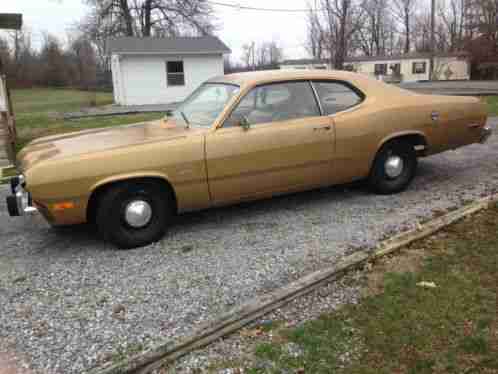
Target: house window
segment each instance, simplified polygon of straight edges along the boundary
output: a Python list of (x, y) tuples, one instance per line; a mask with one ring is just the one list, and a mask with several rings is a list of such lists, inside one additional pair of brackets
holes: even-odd
[(375, 75), (386, 75), (387, 73), (387, 64), (376, 64), (375, 63), (374, 68)]
[(401, 74), (401, 64), (399, 63), (395, 63), (390, 65), (391, 74), (395, 76), (400, 76)]
[(166, 61), (167, 83), (168, 86), (184, 86), (185, 84), (184, 64), (183, 61)]
[(426, 62), (413, 62), (412, 67), (412, 73), (415, 74), (422, 74), (426, 73)]

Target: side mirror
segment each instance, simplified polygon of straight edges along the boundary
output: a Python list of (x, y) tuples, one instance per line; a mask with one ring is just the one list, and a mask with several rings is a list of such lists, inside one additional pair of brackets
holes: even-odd
[(248, 131), (250, 127), (250, 124), (247, 118), (248, 117), (243, 116), (240, 120), (239, 122), (239, 126), (241, 126), (243, 130)]

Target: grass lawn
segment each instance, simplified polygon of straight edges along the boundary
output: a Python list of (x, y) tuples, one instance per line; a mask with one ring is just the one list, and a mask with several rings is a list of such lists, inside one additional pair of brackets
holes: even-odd
[(15, 114), (18, 135), (17, 144), (17, 150), (21, 149), (28, 142), (38, 137), (93, 128), (115, 126), (157, 119), (163, 117), (162, 113), (152, 113), (103, 117), (94, 117), (71, 120), (64, 120), (62, 114), (71, 111), (77, 111), (82, 108), (92, 106), (99, 106), (112, 104), (113, 100), (112, 93), (96, 92), (90, 92), (66, 89), (35, 88), (37, 89), (26, 89), (12, 90), (12, 100)]
[(498, 116), (498, 96), (490, 96), (486, 98), (486, 101), (488, 105), (488, 112), (490, 116)]
[[(359, 304), (346, 306), (337, 312), (325, 315), (296, 328), (285, 328), (285, 323), (276, 321), (271, 337), (258, 338), (250, 350), (251, 359), (240, 361), (259, 363), (245, 368), (244, 373), (356, 373), (360, 374), (389, 373), (498, 373), (498, 324), (497, 320), (498, 258), (498, 205), (453, 225), (429, 238), (412, 244), (393, 257), (383, 259), (374, 265), (364, 280), (364, 296)], [(302, 350), (297, 356), (284, 349), (290, 342)], [(416, 284), (422, 281), (435, 282), (436, 288), (421, 287)], [(229, 368), (237, 367), (230, 361)]]
[(83, 91), (79, 90), (67, 89), (41, 88), (35, 88), (31, 89), (17, 89), (11, 90), (11, 95), (15, 114), (57, 111), (62, 112), (76, 111), (83, 107), (107, 105), (113, 103), (113, 97), (112, 93)]

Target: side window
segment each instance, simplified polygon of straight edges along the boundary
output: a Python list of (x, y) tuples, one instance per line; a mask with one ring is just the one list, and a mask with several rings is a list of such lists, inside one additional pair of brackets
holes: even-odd
[(330, 115), (347, 109), (358, 104), (362, 101), (362, 97), (356, 92), (353, 89), (342, 83), (336, 82), (312, 82), (318, 95), (325, 115)]
[(321, 115), (309, 82), (289, 82), (283, 83), (270, 84), (254, 88), (244, 97), (225, 122), (223, 128), (238, 126), (243, 118), (248, 121), (250, 125), (284, 121)]

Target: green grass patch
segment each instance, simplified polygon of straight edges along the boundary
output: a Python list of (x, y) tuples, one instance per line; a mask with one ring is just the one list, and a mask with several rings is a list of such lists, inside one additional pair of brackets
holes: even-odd
[(61, 112), (76, 111), (84, 107), (100, 106), (114, 103), (112, 93), (66, 89), (44, 88), (34, 88), (32, 89), (17, 89), (11, 90), (11, 97), (15, 114), (27, 113), (48, 112)]
[[(498, 206), (447, 228), (443, 233), (413, 244), (413, 248), (423, 248), (426, 254), (417, 271), (404, 272), (393, 269), (384, 275), (382, 293), (365, 297), (358, 305), (349, 305), (334, 313), (324, 315), (297, 328), (289, 329), (282, 328), (277, 334), (284, 339), (257, 344), (253, 354), (258, 362), (265, 362), (269, 364), (247, 368), (249, 373), (274, 373), (303, 371), (307, 373), (356, 373), (360, 374), (381, 373), (498, 373), (498, 334), (497, 311), (498, 273)], [(285, 348), (290, 342), (302, 348), (302, 354), (297, 356), (288, 353)], [(435, 282), (437, 288), (425, 288), (417, 285), (420, 281)], [(410, 247), (398, 256), (411, 252)]]
[(1, 170), (0, 175), (0, 184), (6, 184), (10, 181), (11, 177), (12, 177), (18, 174), (16, 169), (13, 167), (9, 167), (11, 168), (5, 168)]
[(498, 116), (498, 96), (488, 96), (490, 97), (486, 97), (486, 100), (488, 108), (488, 114), (491, 116)]

